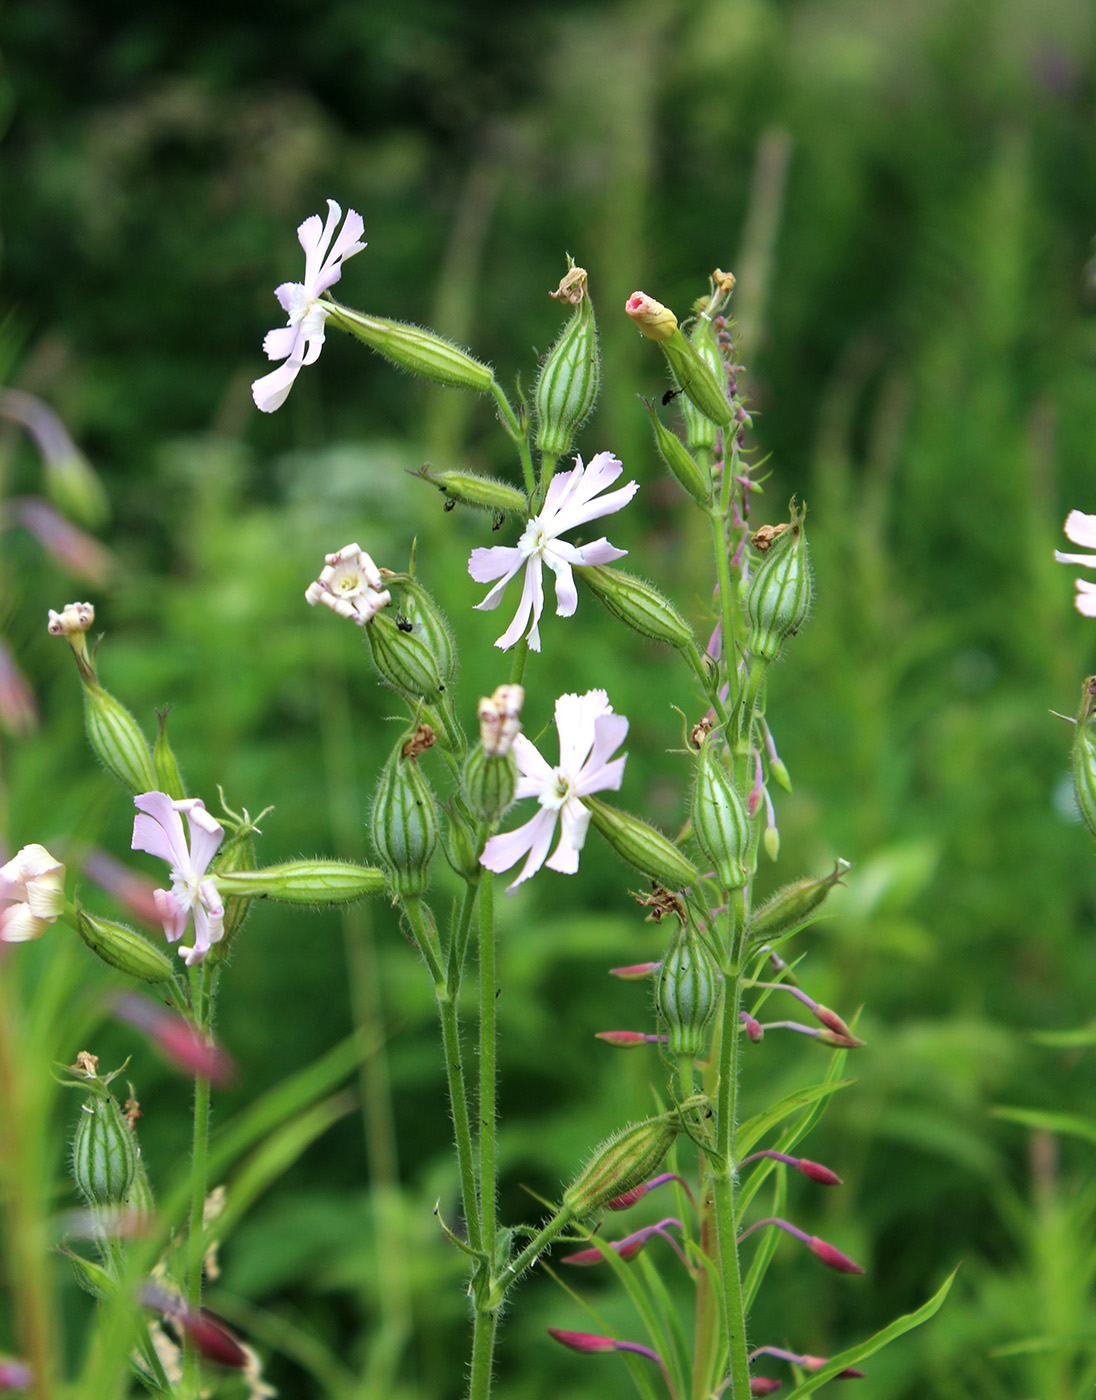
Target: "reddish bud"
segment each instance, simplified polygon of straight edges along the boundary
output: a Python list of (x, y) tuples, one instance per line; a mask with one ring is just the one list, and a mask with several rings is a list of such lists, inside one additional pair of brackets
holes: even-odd
[[(799, 1364), (810, 1373), (815, 1373), (828, 1364), (828, 1358), (808, 1355), (804, 1355), (799, 1358)], [(865, 1373), (859, 1369), (850, 1367), (843, 1370), (835, 1375), (832, 1379), (864, 1378)]]
[(821, 1164), (805, 1159), (799, 1159), (796, 1163), (796, 1169), (810, 1179), (820, 1184), (833, 1185), (839, 1185), (843, 1184), (842, 1180), (830, 1169)]
[(661, 1174), (606, 1203), (604, 1208), (612, 1210), (620, 1210), (627, 1209), (651, 1190), (670, 1181), (676, 1181), (682, 1188), (690, 1202), (695, 1206), (695, 1201), (687, 1182), (677, 1173), (668, 1172)]
[(852, 1038), (851, 1030), (839, 1015), (828, 1007), (816, 1003), (813, 1008), (813, 1014), (821, 1024), (837, 1034), (845, 1037)]
[(816, 1038), (820, 1043), (832, 1046), (836, 1048), (861, 1048), (867, 1043), (852, 1036), (824, 1028), (818, 1032)]
[(235, 1078), (236, 1068), (230, 1057), (212, 1042), (207, 1040), (184, 1018), (134, 994), (120, 996), (113, 1004), (114, 1015), (143, 1030), (170, 1062), (186, 1073), (202, 1076), (219, 1085), (223, 1085)]
[(740, 1018), (745, 1028), (748, 1039), (752, 1042), (756, 1043), (761, 1041), (764, 1033), (761, 1025), (756, 1018), (745, 1012), (740, 1012)]
[(656, 1035), (624, 1030), (595, 1033), (596, 1037), (612, 1045), (624, 1048), (632, 1048), (643, 1044), (657, 1043), (666, 1038)]
[(812, 1236), (807, 1242), (808, 1248), (824, 1263), (838, 1271), (855, 1274), (863, 1274), (865, 1270), (836, 1248), (816, 1236)]
[(639, 980), (647, 977), (658, 971), (661, 966), (661, 962), (647, 962), (638, 964), (610, 969), (610, 974), (625, 980)]
[(234, 1334), (222, 1320), (204, 1308), (196, 1312), (190, 1310), (180, 1295), (154, 1284), (149, 1284), (141, 1292), (141, 1301), (145, 1306), (158, 1310), (173, 1321), (189, 1338), (198, 1352), (207, 1360), (226, 1368), (243, 1369), (249, 1365), (248, 1353)]
[(33, 1381), (33, 1375), (29, 1367), (20, 1361), (9, 1358), (0, 1358), (0, 1392), (13, 1392), (27, 1390), (31, 1388)]
[(756, 1377), (750, 1380), (750, 1396), (766, 1396), (774, 1393), (782, 1387), (782, 1383), (774, 1378)]
[(549, 1328), (549, 1335), (562, 1344), (581, 1353), (595, 1353), (612, 1352), (618, 1348), (614, 1339), (590, 1334)]

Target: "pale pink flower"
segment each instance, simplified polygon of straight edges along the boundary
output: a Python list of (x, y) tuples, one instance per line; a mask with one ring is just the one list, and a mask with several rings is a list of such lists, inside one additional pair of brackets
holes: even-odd
[(21, 849), (12, 860), (0, 868), (0, 942), (13, 943), (38, 939), (65, 909), (64, 882), (66, 868), (39, 844), (29, 844)]
[(275, 295), (288, 316), (287, 327), (273, 329), (265, 337), (263, 347), (268, 359), (285, 361), (276, 369), (253, 382), (252, 391), (255, 404), (262, 412), (273, 412), (284, 402), (300, 369), (315, 362), (322, 348), (328, 310), (318, 299), (341, 278), (342, 262), (368, 246), (359, 239), (365, 227), (362, 218), (355, 210), (349, 210), (338, 238), (333, 235), (342, 215), (341, 206), (329, 198), (327, 220), (323, 222), (319, 215), (309, 216), (298, 228), (298, 238), (306, 256), (304, 283), (284, 283), (276, 289)]
[[(174, 800), (164, 793), (153, 791), (133, 797), (139, 813), (135, 820), (131, 847), (156, 856), (171, 865), (172, 890), (156, 889), (153, 896), (169, 943), (180, 940), (193, 913), (195, 937), (193, 946), (182, 946), (179, 951), (188, 967), (202, 962), (212, 946), (223, 938), (224, 906), (215, 884), (206, 874), (223, 838), (224, 829), (206, 810), (199, 799)], [(186, 815), (191, 840), (188, 848), (180, 813)]]
[[(1064, 527), (1065, 534), (1070, 541), (1085, 548), (1096, 550), (1096, 515), (1074, 510), (1068, 514)], [(1078, 591), (1075, 600), (1077, 610), (1088, 617), (1096, 617), (1096, 584), (1079, 578), (1074, 580)], [(1059, 562), (1074, 564), (1084, 567), (1096, 569), (1096, 554), (1070, 554), (1055, 550), (1055, 559)]]
[(577, 592), (571, 565), (602, 565), (623, 557), (628, 552), (614, 547), (603, 537), (579, 548), (558, 538), (565, 532), (623, 508), (639, 487), (635, 481), (598, 499), (594, 498), (621, 475), (623, 465), (610, 452), (601, 452), (584, 468), (581, 457), (576, 455), (574, 468), (551, 479), (541, 512), (530, 519), (516, 547), (474, 548), (468, 566), (470, 575), (480, 584), (498, 580), (478, 609), (497, 608), (509, 581), (524, 567), (525, 573), (521, 599), (514, 620), (494, 645), (506, 650), (520, 639), (533, 619), (527, 640), (532, 651), (540, 651), (539, 621), (544, 607), (542, 564), (556, 573), (557, 616), (573, 616), (577, 605)]
[[(521, 872), (507, 890), (511, 893), (546, 863), (548, 868), (564, 873), (575, 873), (591, 817), (580, 798), (604, 790), (620, 790), (627, 755), (609, 759), (628, 735), (629, 720), (613, 712), (604, 690), (591, 690), (584, 695), (566, 694), (556, 699), (555, 718), (560, 744), (560, 762), (552, 768), (525, 734), (517, 734), (512, 744), (520, 774), (515, 798), (537, 797), (540, 809), (530, 821), (515, 830), (490, 837), (480, 858), (482, 866), (497, 873), (509, 869), (523, 856), (528, 855)], [(546, 859), (558, 822), (562, 830), (554, 853)]]
[(344, 618), (363, 626), (369, 623), (380, 609), (390, 604), (390, 593), (384, 588), (381, 573), (370, 556), (354, 542), (325, 557), (325, 566), (317, 580), (310, 584), (305, 594), (306, 601), (313, 606), (320, 602)]

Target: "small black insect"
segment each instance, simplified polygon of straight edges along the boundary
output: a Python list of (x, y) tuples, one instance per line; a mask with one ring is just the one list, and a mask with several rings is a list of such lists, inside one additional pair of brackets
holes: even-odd
[(412, 621), (402, 616), (398, 615), (396, 619), (397, 626), (400, 631), (406, 633), (412, 633), (414, 625)]
[(663, 406), (667, 406), (674, 398), (683, 392), (680, 388), (667, 390), (663, 395), (661, 401)]

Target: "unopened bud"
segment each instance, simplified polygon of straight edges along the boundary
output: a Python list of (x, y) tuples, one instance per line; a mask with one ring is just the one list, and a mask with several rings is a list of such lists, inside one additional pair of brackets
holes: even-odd
[(398, 367), (439, 384), (485, 393), (490, 391), (495, 378), (492, 369), (435, 333), (416, 326), (358, 312), (326, 299), (327, 323), (348, 331)]
[(782, 1388), (782, 1382), (774, 1378), (764, 1377), (752, 1377), (750, 1381), (750, 1396), (755, 1397), (771, 1396)]
[(750, 877), (749, 860), (750, 828), (745, 805), (721, 759), (722, 740), (719, 735), (709, 734), (702, 742), (697, 759), (690, 811), (694, 837), (706, 861), (713, 866), (719, 886), (729, 890), (745, 887)]
[(594, 1037), (618, 1048), (633, 1048), (643, 1045), (662, 1042), (667, 1038), (659, 1035), (627, 1030), (597, 1032)]
[(631, 965), (610, 969), (610, 974), (624, 980), (643, 980), (660, 970), (661, 962), (646, 962), (644, 963)]
[(851, 862), (838, 858), (831, 874), (821, 878), (804, 878), (784, 888), (758, 909), (748, 924), (747, 935), (750, 942), (767, 942), (795, 931), (810, 922), (831, 891), (851, 868)]
[(424, 465), (415, 475), (432, 484), (446, 497), (446, 510), (459, 503), (473, 508), (492, 511), (497, 514), (524, 515), (528, 508), (527, 498), (521, 491), (497, 479), (466, 471), (439, 469)]
[(376, 868), (328, 858), (315, 858), (292, 861), (259, 869), (243, 868), (217, 871), (213, 879), (223, 897), (269, 898), (279, 902), (310, 905), (344, 904), (383, 893), (385, 886), (384, 873)]
[(432, 596), (416, 579), (399, 579), (402, 592), (401, 617), (397, 619), (397, 627), (402, 635), (421, 640), (433, 659), (442, 682), (447, 683), (452, 677), (455, 669), (456, 659), (452, 634), (448, 621)]
[[(703, 314), (698, 316), (689, 336), (689, 342), (698, 357), (708, 368), (717, 384), (726, 385), (727, 374), (710, 316)], [(698, 410), (688, 395), (684, 395), (681, 404), (682, 413), (686, 428), (687, 444), (690, 449), (709, 451), (715, 447), (717, 438), (716, 426), (710, 417)]]
[(591, 1161), (563, 1195), (563, 1206), (577, 1219), (585, 1219), (593, 1215), (607, 1203), (646, 1181), (660, 1166), (680, 1132), (680, 1123), (676, 1112), (647, 1120), (619, 1131), (596, 1150)]
[(811, 578), (802, 512), (796, 513), (793, 502), (791, 523), (773, 538), (751, 581), (746, 600), (746, 612), (751, 630), (747, 646), (752, 655), (771, 661), (779, 655), (788, 637), (795, 634), (808, 615), (812, 593)]
[(1077, 720), (1071, 758), (1074, 794), (1079, 812), (1090, 834), (1096, 839), (1096, 736), (1093, 731), (1096, 720), (1096, 676), (1085, 679), (1081, 705)]
[(491, 755), (481, 742), (471, 749), (465, 763), (462, 782), (465, 798), (472, 813), (480, 822), (493, 823), (499, 820), (512, 804), (515, 798), (519, 776), (515, 755), (508, 749), (503, 755)]
[(633, 630), (655, 641), (681, 649), (693, 644), (693, 630), (668, 599), (651, 585), (630, 574), (601, 565), (573, 565), (574, 571), (611, 614)]
[(722, 979), (718, 966), (692, 926), (688, 924), (677, 936), (663, 963), (657, 988), (657, 1007), (669, 1030), (669, 1048), (673, 1054), (695, 1058), (701, 1053), (705, 1039), (705, 1031), (717, 1007)]
[(651, 401), (644, 398), (643, 402), (651, 422), (658, 454), (667, 468), (685, 490), (702, 506), (707, 506), (712, 502), (713, 491), (710, 473), (702, 469), (685, 446), (676, 435), (662, 424)]
[(422, 639), (404, 631), (388, 616), (378, 615), (365, 630), (371, 649), (374, 662), (382, 677), (407, 698), (413, 700), (422, 699), (430, 703), (436, 702), (445, 690), (445, 681), (440, 673), (438, 663), (430, 649)]
[(680, 888), (693, 885), (699, 877), (696, 866), (661, 832), (638, 818), (621, 812), (593, 797), (582, 797), (582, 801), (590, 812), (592, 824), (623, 858), (647, 876), (670, 888)]
[(856, 1274), (863, 1274), (865, 1270), (846, 1255), (825, 1241), (816, 1236), (812, 1236), (807, 1242), (808, 1247), (812, 1253), (828, 1266), (838, 1271)]
[(636, 291), (629, 297), (625, 307), (626, 312), (644, 336), (655, 341), (663, 341), (678, 332), (678, 323), (675, 314), (662, 304), (640, 291)]
[(415, 757), (403, 758), (398, 745), (381, 772), (371, 816), (371, 833), (374, 847), (394, 889), (401, 896), (417, 896), (425, 892), (429, 879), (429, 865), (438, 841), (438, 820), (434, 796)]
[(93, 915), (76, 903), (77, 930), (84, 944), (105, 963), (130, 977), (154, 984), (168, 981), (173, 977), (175, 968), (171, 959), (142, 936), (124, 925)]
[(586, 271), (572, 264), (554, 297), (570, 302), (576, 308), (544, 360), (535, 391), (535, 402), (538, 424), (536, 443), (538, 450), (550, 456), (559, 456), (570, 451), (575, 435), (589, 416), (597, 399), (600, 380), (600, 361), (596, 323), (586, 284)]
[(158, 781), (148, 744), (134, 716), (116, 699), (96, 682), (81, 675), (84, 697), (85, 727), (89, 741), (97, 757), (110, 774), (135, 794), (157, 790)]
[(724, 385), (681, 331), (673, 313), (641, 292), (636, 292), (628, 301), (625, 309), (644, 335), (658, 342), (679, 387), (700, 413), (719, 427), (726, 428), (732, 424), (733, 413)]
[(77, 1188), (91, 1206), (121, 1205), (126, 1199), (136, 1171), (137, 1147), (133, 1133), (118, 1103), (104, 1083), (83, 1105), (73, 1144), (72, 1173)]

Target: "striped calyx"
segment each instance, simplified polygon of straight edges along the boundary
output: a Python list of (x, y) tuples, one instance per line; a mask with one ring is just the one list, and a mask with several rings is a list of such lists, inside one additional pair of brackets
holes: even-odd
[(535, 390), (538, 450), (550, 456), (562, 455), (570, 450), (575, 435), (589, 416), (597, 399), (600, 382), (600, 361), (596, 321), (588, 293), (586, 272), (572, 263), (557, 292), (551, 294), (554, 298), (570, 303), (575, 309), (544, 360)]
[(753, 539), (756, 548), (764, 547), (764, 554), (750, 584), (746, 600), (746, 615), (751, 628), (747, 648), (753, 656), (772, 662), (780, 653), (787, 638), (796, 633), (808, 615), (812, 593), (812, 587), (806, 536), (803, 522), (805, 511), (797, 511), (793, 500), (790, 523), (776, 531), (758, 530)]
[(394, 750), (381, 773), (371, 816), (371, 834), (374, 847), (396, 893), (401, 896), (418, 896), (424, 892), (429, 882), (429, 865), (438, 841), (439, 827), (435, 798), (415, 756), (403, 757), (401, 743)]
[(446, 683), (440, 671), (438, 662), (426, 641), (412, 631), (404, 631), (391, 617), (378, 613), (364, 629), (370, 645), (374, 663), (383, 678), (408, 699), (423, 699), (430, 703), (436, 702), (445, 691)]
[(772, 897), (753, 914), (747, 927), (746, 935), (749, 945), (769, 943), (794, 932), (811, 922), (833, 888), (843, 882), (843, 877), (851, 868), (851, 863), (838, 857), (831, 874), (820, 878), (807, 877), (788, 885)]
[(691, 818), (694, 837), (705, 859), (713, 867), (718, 884), (726, 890), (741, 888), (748, 883), (750, 872), (748, 866), (750, 835), (749, 821), (744, 801), (735, 788), (721, 757), (722, 740), (718, 734), (708, 734), (702, 742), (697, 760), (691, 805)]
[(650, 639), (680, 649), (688, 647), (693, 641), (692, 629), (669, 600), (651, 585), (633, 575), (605, 565), (574, 565), (574, 571), (611, 614), (633, 630)]
[[(720, 353), (715, 331), (709, 316), (701, 313), (697, 318), (689, 337), (689, 342), (699, 358), (707, 367), (718, 384), (725, 385), (727, 380), (727, 371)], [(690, 450), (710, 450), (715, 447), (717, 435), (716, 425), (711, 418), (697, 408), (686, 394), (681, 400), (681, 409), (686, 429), (686, 443)]]
[(148, 744), (134, 716), (95, 680), (89, 680), (82, 676), (86, 733), (92, 748), (106, 770), (134, 794), (158, 789), (158, 781)]
[(77, 1188), (90, 1205), (121, 1205), (125, 1202), (136, 1175), (138, 1151), (133, 1133), (118, 1103), (104, 1084), (83, 1104), (73, 1143), (72, 1174)]
[(175, 973), (175, 965), (167, 955), (139, 934), (126, 926), (91, 914), (77, 902), (75, 906), (78, 932), (85, 945), (105, 963), (132, 978), (154, 984), (169, 981)]
[(470, 810), (480, 821), (491, 823), (497, 822), (514, 802), (519, 775), (516, 759), (510, 748), (503, 754), (488, 754), (482, 743), (478, 743), (470, 751), (466, 760), (463, 775), (463, 791)]
[(674, 890), (694, 885), (699, 877), (697, 868), (681, 850), (660, 831), (638, 818), (612, 807), (592, 795), (581, 799), (591, 816), (592, 824), (622, 858), (667, 889)]
[(1093, 726), (1096, 721), (1096, 676), (1085, 679), (1081, 706), (1077, 719), (1071, 759), (1074, 793), (1080, 814), (1090, 834), (1096, 839), (1096, 737), (1093, 733)]
[(680, 930), (662, 964), (657, 987), (657, 1002), (659, 1011), (668, 1028), (668, 1043), (672, 1054), (695, 1058), (703, 1050), (706, 1028), (715, 1012), (719, 999), (721, 976), (716, 963), (692, 926)]
[(644, 1183), (658, 1170), (680, 1131), (677, 1114), (668, 1114), (621, 1129), (597, 1149), (591, 1160), (563, 1195), (563, 1206), (577, 1219), (585, 1219), (593, 1215), (610, 1201)]
[(435, 662), (442, 683), (448, 683), (452, 678), (456, 665), (456, 653), (449, 623), (432, 596), (417, 580), (410, 578), (401, 583), (400, 612), (404, 623), (411, 623), (410, 632), (403, 633), (422, 640)]
[(361, 313), (326, 298), (322, 304), (327, 314), (327, 324), (340, 328), (355, 336), (398, 367), (442, 385), (486, 393), (491, 391), (495, 376), (490, 367), (430, 330), (409, 324)]
[[(713, 496), (713, 491), (710, 473), (702, 469), (685, 446), (676, 435), (663, 425), (651, 401), (644, 399), (643, 403), (648, 413), (654, 434), (656, 448), (663, 463), (683, 488), (702, 506), (710, 506)], [(712, 426), (712, 446), (715, 440), (715, 430)], [(690, 405), (690, 414), (696, 416), (695, 412)]]

